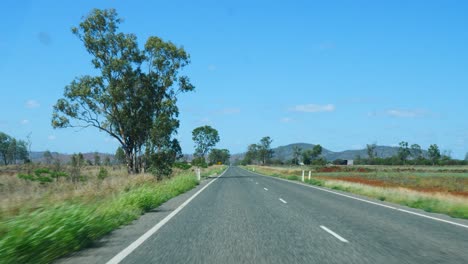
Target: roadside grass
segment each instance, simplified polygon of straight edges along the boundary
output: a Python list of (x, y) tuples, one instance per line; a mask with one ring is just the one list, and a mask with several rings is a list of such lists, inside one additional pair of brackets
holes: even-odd
[[(159, 182), (151, 175), (147, 174), (129, 176), (124, 173), (113, 171), (109, 177), (104, 180), (99, 181), (92, 179), (84, 183), (74, 184), (67, 182), (61, 182), (53, 183), (48, 186), (35, 186), (35, 182), (26, 183), (22, 182), (9, 192), (18, 199), (13, 204), (11, 199), (6, 201), (9, 205), (2, 205), (2, 209), (0, 216), (0, 263), (48, 263), (62, 256), (87, 246), (111, 231), (136, 219), (142, 214), (160, 205), (171, 198), (187, 191), (196, 186), (198, 182), (193, 171), (176, 171), (172, 177)], [(208, 168), (203, 172), (210, 173), (219, 172), (223, 167)], [(18, 198), (28, 191), (33, 191), (28, 197), (33, 201)], [(15, 176), (8, 185), (16, 181)]]
[[(428, 212), (440, 213), (448, 215), (452, 217), (468, 219), (468, 197), (461, 195), (454, 195), (449, 192), (429, 192), (410, 189), (404, 186), (373, 186), (357, 182), (349, 182), (341, 180), (336, 176), (324, 177), (322, 173), (318, 178), (314, 175), (309, 181), (307, 175), (304, 182), (313, 185), (320, 186), (336, 190), (353, 193), (384, 201), (390, 202), (414, 208), (421, 209)], [(301, 171), (288, 169), (278, 169), (271, 167), (251, 166), (247, 166), (246, 169), (251, 170), (255, 167), (255, 171), (267, 175), (292, 180), (300, 181), (301, 177), (296, 175)], [(453, 182), (453, 178), (442, 178), (436, 180), (433, 184), (446, 184), (442, 187), (452, 186), (458, 182)], [(424, 184), (421, 189), (426, 191)], [(391, 177), (398, 177), (398, 175), (394, 175)], [(445, 179), (448, 183), (444, 183)], [(462, 186), (461, 189), (467, 186)], [(399, 183), (402, 184), (404, 180)]]
[(201, 173), (201, 177), (204, 178), (206, 178), (221, 174), (225, 169), (226, 171), (227, 166), (225, 165), (214, 165), (207, 168), (203, 169), (202, 169)]

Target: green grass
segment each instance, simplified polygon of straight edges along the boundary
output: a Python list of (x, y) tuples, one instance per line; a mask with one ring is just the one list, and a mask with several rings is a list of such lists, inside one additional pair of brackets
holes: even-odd
[(147, 182), (129, 189), (126, 191), (104, 199), (87, 203), (77, 202), (65, 202), (51, 206), (43, 206), (39, 209), (28, 213), (26, 212), (16, 216), (0, 221), (0, 263), (48, 263), (62, 256), (87, 246), (97, 239), (122, 225), (127, 224), (136, 219), (142, 214), (158, 206), (169, 199), (195, 187), (198, 183), (192, 173), (186, 173), (161, 182)]
[(203, 178), (211, 177), (212, 176), (221, 174), (225, 169), (226, 171), (226, 166), (224, 165), (215, 165), (204, 169), (202, 169), (201, 176)]

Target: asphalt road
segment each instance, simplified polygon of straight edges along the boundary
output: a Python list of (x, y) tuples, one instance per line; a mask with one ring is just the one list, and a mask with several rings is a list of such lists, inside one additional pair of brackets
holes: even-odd
[[(61, 264), (85, 263), (90, 264), (105, 263), (126, 251), (120, 263), (219, 263), (223, 264), (236, 263), (417, 263), (468, 263), (468, 221), (453, 219), (447, 216), (423, 213), (428, 216), (449, 220), (451, 224), (388, 208), (367, 202), (291, 182), (263, 176), (232, 166), (221, 177), (202, 182), (197, 188), (171, 200), (129, 225), (117, 230), (97, 243), (95, 247), (84, 250), (57, 261)], [(148, 233), (155, 225), (160, 227), (153, 233)], [(403, 208), (418, 213), (422, 211)], [(124, 250), (130, 245), (133, 250)], [(174, 215), (170, 220), (166, 221), (170, 215)], [(139, 240), (143, 243), (135, 244)], [(458, 226), (452, 223), (463, 224)]]
[(155, 233), (123, 259), (122, 263), (296, 263), (468, 263), (468, 229), (371, 204), (269, 177), (260, 176), (232, 166), (224, 175), (217, 179)]

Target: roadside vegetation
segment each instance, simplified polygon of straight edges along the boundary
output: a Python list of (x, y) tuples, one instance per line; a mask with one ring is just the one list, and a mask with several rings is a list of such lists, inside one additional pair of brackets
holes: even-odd
[[(171, 198), (191, 189), (198, 184), (193, 169), (185, 164), (185, 169), (175, 168), (172, 177), (159, 181), (151, 174), (128, 175), (127, 170), (121, 166), (107, 167), (85, 166), (80, 170), (81, 179), (75, 182), (70, 179), (70, 172), (74, 170), (72, 166), (63, 166), (62, 177), (52, 178), (53, 168), (40, 167), (36, 164), (33, 168), (24, 166), (0, 166), (0, 263), (48, 263), (57, 258), (92, 244), (97, 239), (122, 225), (127, 224), (136, 219), (142, 214), (158, 206)], [(226, 166), (212, 166), (202, 170), (202, 175), (212, 176), (223, 171)], [(43, 180), (32, 179), (26, 179), (19, 175), (26, 175), (28, 170), (37, 171)], [(52, 181), (44, 180), (49, 177)]]
[[(452, 217), (468, 219), (468, 166), (441, 167), (427, 166), (332, 166), (326, 167), (320, 166), (272, 167), (251, 165), (243, 167), (250, 170), (254, 169), (258, 173), (290, 180), (301, 181), (302, 175), (302, 170), (305, 170), (305, 183), (357, 194), (377, 199), (424, 210), (428, 212), (442, 213)], [(311, 170), (312, 180), (308, 180), (308, 170)]]

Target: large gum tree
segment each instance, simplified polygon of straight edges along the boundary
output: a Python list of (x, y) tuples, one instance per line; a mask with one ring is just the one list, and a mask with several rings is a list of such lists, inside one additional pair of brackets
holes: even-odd
[(190, 57), (183, 48), (154, 36), (149, 37), (142, 49), (138, 45), (135, 34), (127, 34), (120, 32), (118, 26), (122, 21), (114, 9), (101, 10), (95, 8), (84, 18), (78, 27), (72, 28), (72, 32), (82, 41), (86, 50), (92, 57), (92, 64), (98, 72), (97, 76), (83, 75), (75, 78), (65, 89), (63, 98), (59, 99), (54, 107), (52, 122), (53, 128), (80, 127), (94, 127), (108, 134), (119, 142), (125, 153), (128, 173), (138, 173), (143, 165), (140, 158), (145, 152), (160, 157), (172, 156), (181, 151), (178, 142), (171, 137), (177, 132), (179, 124), (178, 119), (177, 96), (182, 92), (192, 91), (194, 87), (186, 76), (180, 74), (180, 70), (190, 63)]

